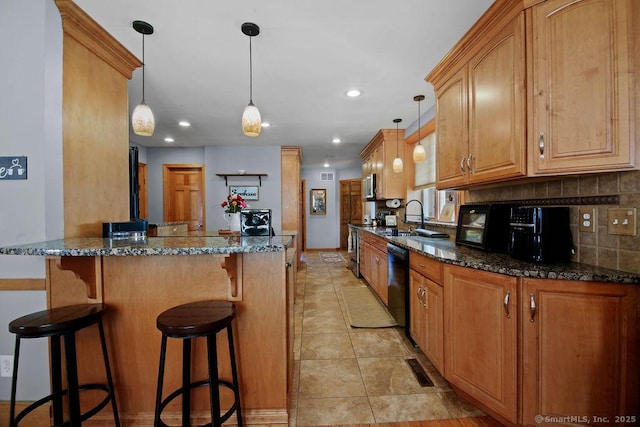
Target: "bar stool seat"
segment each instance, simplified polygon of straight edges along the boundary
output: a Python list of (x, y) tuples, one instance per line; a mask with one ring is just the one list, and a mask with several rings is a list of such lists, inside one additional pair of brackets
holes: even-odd
[[(209, 390), (209, 399), (211, 422), (205, 426), (220, 426), (236, 412), (237, 426), (242, 426), (242, 420), (232, 327), (232, 322), (235, 317), (235, 305), (227, 301), (198, 301), (177, 306), (166, 310), (157, 317), (157, 327), (162, 333), (161, 349), (155, 415), (155, 426), (168, 426), (161, 419), (162, 412), (169, 403), (178, 397), (182, 396), (182, 427), (190, 426), (190, 406), (191, 402), (190, 391), (195, 388), (207, 386)], [(166, 356), (167, 338), (183, 339), (182, 364), (182, 386), (162, 399), (164, 372)], [(207, 346), (208, 378), (203, 380), (191, 381), (191, 340), (200, 337), (206, 338)], [(219, 378), (218, 368), (216, 334), (226, 328), (227, 334), (232, 380), (228, 381)], [(234, 394), (234, 401), (230, 408), (221, 415), (219, 386), (229, 388)]]
[[(82, 422), (92, 417), (111, 401), (115, 425), (120, 426), (102, 319), (107, 307), (103, 302), (94, 304), (83, 304), (60, 307), (29, 314), (14, 320), (9, 325), (9, 331), (16, 335), (13, 375), (10, 406), (10, 427), (18, 426), (19, 422), (27, 415), (37, 408), (52, 401), (53, 426), (81, 426)], [(21, 339), (50, 337), (51, 375), (51, 394), (29, 405), (16, 415), (15, 410), (20, 348)], [(98, 327), (106, 374), (107, 384), (79, 384), (77, 364), (75, 333), (80, 330), (96, 324)], [(107, 396), (92, 408), (82, 414), (79, 393), (87, 390), (97, 390), (105, 392)], [(61, 338), (64, 338), (64, 350), (66, 381), (66, 389), (62, 385), (62, 353)], [(64, 421), (63, 396), (67, 396), (68, 421)]]

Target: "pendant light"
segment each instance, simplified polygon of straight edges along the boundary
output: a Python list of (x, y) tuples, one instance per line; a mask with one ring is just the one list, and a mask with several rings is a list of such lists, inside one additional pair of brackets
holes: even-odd
[(145, 66), (144, 41), (145, 35), (151, 35), (154, 31), (153, 26), (146, 22), (137, 20), (133, 22), (133, 29), (142, 35), (142, 100), (140, 104), (136, 106), (132, 114), (132, 126), (135, 134), (143, 136), (153, 136), (155, 125), (155, 121), (153, 113), (149, 106), (146, 105), (145, 100)]
[(259, 111), (252, 102), (252, 45), (251, 41), (252, 37), (259, 35), (260, 30), (257, 24), (247, 22), (242, 24), (241, 28), (243, 33), (249, 37), (250, 45), (250, 99), (249, 103), (245, 109), (242, 118), (242, 128), (243, 132), (246, 136), (255, 137), (259, 135), (261, 130), (261, 116)]
[(421, 142), (420, 131), (421, 127), (420, 120), (420, 102), (426, 97), (423, 95), (417, 95), (412, 99), (418, 103), (418, 141), (414, 148), (413, 153), (413, 159), (414, 163), (421, 163), (425, 161), (426, 155), (425, 149)]
[(398, 118), (393, 120), (394, 123), (396, 123), (396, 157), (393, 161), (393, 166), (392, 164), (393, 171), (394, 173), (398, 173), (402, 172), (403, 168), (403, 162), (401, 158), (399, 156), (398, 146), (399, 136), (399, 131), (398, 127), (400, 122), (402, 122), (402, 119)]

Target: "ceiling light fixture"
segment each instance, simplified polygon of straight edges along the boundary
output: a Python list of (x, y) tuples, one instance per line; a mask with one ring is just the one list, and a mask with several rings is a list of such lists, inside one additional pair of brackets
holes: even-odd
[(340, 143), (341, 141), (341, 139), (337, 137), (335, 138), (333, 138), (332, 142), (336, 144)]
[(346, 95), (349, 97), (359, 97), (362, 93), (360, 90), (356, 89), (352, 89), (348, 91), (347, 90)]
[(421, 163), (425, 161), (426, 155), (425, 149), (421, 142), (420, 132), (421, 128), (420, 119), (421, 119), (420, 106), (421, 101), (426, 97), (423, 95), (417, 95), (412, 99), (418, 103), (418, 141), (414, 148), (413, 153), (413, 159), (414, 163)]
[(270, 127), (272, 125), (268, 122), (262, 122), (261, 125), (261, 127), (266, 128)]
[(174, 138), (170, 137), (165, 137), (164, 140), (166, 142), (171, 143), (175, 141)]
[(143, 21), (135, 20), (132, 25), (135, 31), (142, 34), (142, 102), (136, 106), (132, 114), (132, 126), (135, 134), (143, 136), (152, 136), (155, 128), (155, 121), (153, 113), (149, 106), (146, 105), (145, 100), (145, 62), (144, 43), (145, 35), (151, 35), (154, 31), (153, 26)]
[(178, 123), (178, 124), (183, 127), (189, 127), (191, 126), (190, 122), (183, 120)]
[(323, 166), (326, 168), (330, 167), (330, 162), (329, 164), (328, 155), (326, 158)]
[(399, 136), (399, 131), (398, 127), (400, 122), (402, 122), (402, 119), (398, 118), (393, 120), (394, 123), (396, 123), (396, 157), (393, 161), (393, 166), (392, 164), (393, 171), (394, 173), (398, 173), (402, 172), (403, 168), (403, 164), (402, 160), (399, 156), (398, 146)]
[(249, 37), (250, 57), (250, 100), (248, 106), (246, 107), (242, 116), (242, 126), (243, 132), (246, 136), (255, 137), (259, 135), (261, 130), (261, 116), (259, 111), (252, 102), (252, 45), (251, 41), (252, 37), (259, 35), (260, 30), (257, 24), (247, 22), (242, 24), (241, 29), (243, 33)]

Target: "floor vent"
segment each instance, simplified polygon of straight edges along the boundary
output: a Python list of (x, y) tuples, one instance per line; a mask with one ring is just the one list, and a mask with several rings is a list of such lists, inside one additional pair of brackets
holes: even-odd
[(432, 387), (435, 385), (432, 381), (428, 376), (419, 362), (415, 359), (406, 359), (407, 363), (411, 369), (418, 382), (422, 387)]

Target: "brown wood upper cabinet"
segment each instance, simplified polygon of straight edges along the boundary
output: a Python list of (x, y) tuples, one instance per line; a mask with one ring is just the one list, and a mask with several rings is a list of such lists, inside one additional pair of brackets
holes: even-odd
[(404, 161), (404, 129), (399, 129), (398, 133), (395, 129), (380, 129), (365, 148), (361, 151), (360, 155), (363, 162), (363, 177), (375, 172), (376, 176), (376, 199), (390, 199), (399, 198), (403, 199), (406, 197), (405, 170), (399, 173), (394, 173), (392, 167), (394, 159), (398, 156)]
[(426, 79), (434, 84), (437, 102), (436, 130), (437, 140), (437, 188), (457, 188), (469, 185), (525, 176), (526, 172), (525, 57), (524, 13), (512, 7), (513, 2), (498, 1), (481, 20), (475, 37), (470, 41), (462, 41), (454, 48), (459, 50), (453, 63), (448, 57)]
[(636, 23), (640, 18), (640, 8), (631, 0), (497, 0), (426, 78), (435, 88), (437, 107), (436, 123), (437, 141), (437, 188), (460, 188), (530, 176), (622, 170), (636, 167), (635, 153), (640, 151), (640, 139), (634, 133), (634, 124), (640, 116), (635, 110), (640, 85), (633, 86), (634, 63), (638, 62), (639, 48), (633, 43), (640, 38)]
[(640, 39), (637, 23), (640, 19), (640, 8), (632, 4), (635, 0), (548, 0), (527, 10), (527, 24), (530, 29), (528, 38), (530, 101), (531, 109), (529, 143), (530, 175), (547, 175), (634, 168), (640, 140), (633, 133), (634, 88), (632, 83), (634, 72), (634, 43)]

